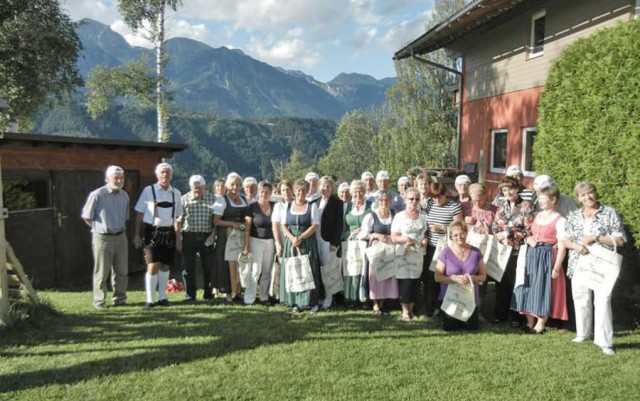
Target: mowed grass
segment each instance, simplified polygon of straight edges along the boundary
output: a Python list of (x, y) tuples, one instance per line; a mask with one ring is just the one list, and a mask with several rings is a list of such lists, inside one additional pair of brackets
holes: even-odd
[(407, 323), (400, 322), (398, 312), (378, 318), (369, 312), (336, 310), (312, 316), (305, 314), (292, 316), (282, 305), (273, 308), (179, 303), (182, 294), (172, 295), (173, 307), (142, 310), (143, 292), (129, 292), (130, 306), (97, 311), (92, 308), (90, 292), (41, 292), (59, 313), (0, 332), (0, 400), (246, 400), (492, 400), (634, 400), (640, 393), (640, 331), (618, 332), (615, 339), (617, 355), (606, 357), (592, 343), (572, 344), (573, 334), (550, 330), (542, 336), (524, 335), (508, 327), (483, 324), (479, 333), (447, 334), (425, 319)]

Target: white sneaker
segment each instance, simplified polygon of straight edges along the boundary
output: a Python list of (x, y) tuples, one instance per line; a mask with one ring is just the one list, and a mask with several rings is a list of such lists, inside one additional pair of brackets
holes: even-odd
[(601, 347), (603, 353), (606, 355), (610, 356), (615, 355), (615, 351), (610, 347)]
[(317, 313), (318, 311), (318, 307), (319, 306), (315, 305), (310, 309), (310, 314), (312, 314), (312, 315)]
[(577, 344), (582, 343), (588, 340), (588, 338), (584, 337), (583, 337), (578, 336), (573, 339), (572, 338), (572, 342)]

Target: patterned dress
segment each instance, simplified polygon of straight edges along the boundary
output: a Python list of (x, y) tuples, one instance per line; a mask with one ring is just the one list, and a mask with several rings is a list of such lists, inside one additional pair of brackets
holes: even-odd
[[(396, 299), (398, 298), (398, 286), (396, 278), (392, 277), (382, 281), (378, 281), (373, 270), (368, 268), (368, 262), (365, 258), (366, 268), (368, 272), (369, 288), (369, 298), (373, 300)], [(374, 233), (386, 235), (391, 235), (391, 225), (392, 217), (387, 218), (388, 222), (383, 222), (375, 211), (365, 216), (363, 221), (361, 233), (359, 235), (360, 238), (364, 238), (370, 233)]]

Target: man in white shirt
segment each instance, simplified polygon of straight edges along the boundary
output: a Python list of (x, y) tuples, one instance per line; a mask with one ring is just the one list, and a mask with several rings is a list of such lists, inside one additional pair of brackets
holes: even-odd
[[(155, 305), (164, 306), (170, 305), (166, 297), (166, 291), (170, 270), (170, 265), (174, 263), (175, 251), (182, 248), (179, 220), (183, 214), (180, 191), (170, 185), (173, 172), (172, 166), (167, 163), (161, 163), (156, 166), (155, 172), (157, 179), (157, 183), (144, 188), (135, 207), (137, 214), (135, 227), (134, 245), (138, 247), (143, 246), (144, 257), (147, 264), (147, 272), (145, 276), (145, 286), (146, 296), (145, 309), (149, 309)], [(157, 304), (155, 300), (155, 291), (158, 287), (159, 297)]]

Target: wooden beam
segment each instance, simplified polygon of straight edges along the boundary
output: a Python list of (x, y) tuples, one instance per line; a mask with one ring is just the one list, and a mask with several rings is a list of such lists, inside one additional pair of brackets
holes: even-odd
[[(40, 302), (39, 298), (36, 292), (32, 286), (28, 278), (24, 272), (24, 270), (20, 262), (17, 258), (10, 244), (6, 241), (4, 242), (6, 249), (6, 259), (13, 265), (13, 269), (20, 280), (22, 288), (26, 291), (29, 297), (34, 303), (39, 304)], [(6, 266), (7, 262), (3, 265)], [(6, 277), (6, 271), (5, 274)]]

